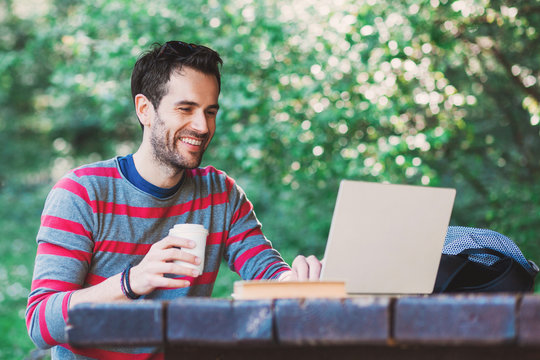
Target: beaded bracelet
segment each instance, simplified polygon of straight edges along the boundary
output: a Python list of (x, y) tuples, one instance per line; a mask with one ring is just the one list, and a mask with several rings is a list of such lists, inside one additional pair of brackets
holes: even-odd
[(129, 264), (126, 268), (122, 273), (121, 278), (121, 289), (124, 295), (128, 298), (133, 300), (137, 299), (141, 296), (139, 295), (138, 295), (131, 289), (129, 277), (130, 271), (132, 267), (132, 264)]

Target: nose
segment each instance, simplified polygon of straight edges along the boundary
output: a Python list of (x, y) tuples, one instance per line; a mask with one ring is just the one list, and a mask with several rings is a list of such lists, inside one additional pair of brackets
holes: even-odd
[(204, 111), (200, 110), (202, 111), (197, 111), (194, 115), (192, 119), (191, 126), (192, 129), (200, 133), (205, 134), (208, 132), (208, 120), (206, 115)]

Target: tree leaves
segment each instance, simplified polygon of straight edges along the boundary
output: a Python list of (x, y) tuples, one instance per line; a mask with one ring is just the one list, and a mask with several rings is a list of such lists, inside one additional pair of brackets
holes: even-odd
[[(4, 42), (0, 64), (0, 101), (4, 109), (0, 125), (5, 146), (1, 155), (11, 163), (0, 168), (3, 173), (30, 173), (51, 167), (61, 158), (74, 165), (96, 157), (112, 157), (120, 147), (125, 151), (134, 151), (141, 135), (129, 94), (129, 76), (136, 57), (153, 43), (176, 39), (206, 44), (218, 50), (225, 61), (217, 133), (204, 161), (226, 170), (244, 186), (276, 247), (295, 246), (299, 252), (310, 250), (322, 255), (338, 185), (341, 178), (454, 187), (459, 189), (452, 223), (491, 228), (514, 238), (534, 259), (540, 259), (540, 249), (534, 234), (540, 209), (540, 193), (536, 185), (540, 164), (536, 155), (540, 150), (539, 33), (535, 26), (540, 20), (535, 2), (431, 0), (420, 4), (415, 1), (340, 1), (330, 6), (310, 1), (293, 3), (277, 0), (258, 2), (236, 0), (179, 2), (164, 0), (154, 2), (130, 1), (65, 2), (51, 0), (45, 10), (30, 12), (16, 0), (5, 2), (1, 26)], [(52, 145), (56, 140), (70, 145), (61, 152)]]

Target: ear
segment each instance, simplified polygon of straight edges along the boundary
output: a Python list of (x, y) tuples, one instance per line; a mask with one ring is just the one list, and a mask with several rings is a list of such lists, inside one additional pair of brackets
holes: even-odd
[(154, 108), (151, 102), (145, 95), (141, 94), (137, 94), (135, 97), (135, 107), (136, 113), (140, 121), (143, 126), (147, 127), (151, 125), (154, 112)]

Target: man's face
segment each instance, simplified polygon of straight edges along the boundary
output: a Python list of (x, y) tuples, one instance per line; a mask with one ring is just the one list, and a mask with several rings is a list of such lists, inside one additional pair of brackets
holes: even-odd
[(188, 168), (194, 168), (199, 166), (204, 152), (208, 146), (214, 134), (216, 126), (215, 122), (218, 109), (218, 100), (219, 92), (217, 80), (213, 75), (204, 74), (190, 68), (184, 67), (181, 72), (173, 72), (169, 81), (167, 94), (162, 98), (158, 108), (155, 113), (155, 117), (150, 130), (150, 139), (155, 159), (164, 165), (179, 171)]

